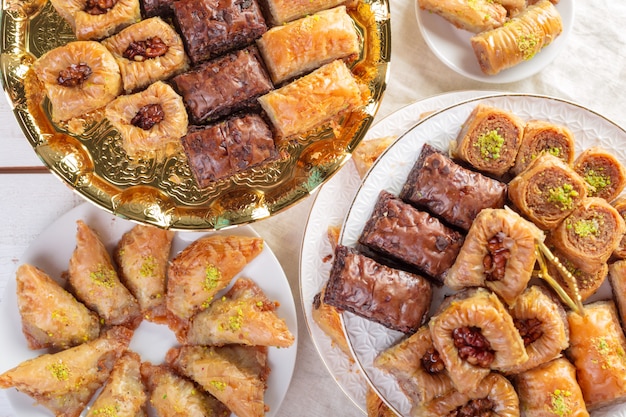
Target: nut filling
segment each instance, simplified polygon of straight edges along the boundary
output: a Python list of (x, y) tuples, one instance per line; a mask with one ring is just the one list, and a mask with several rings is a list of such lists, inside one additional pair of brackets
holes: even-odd
[(503, 233), (499, 232), (489, 240), (487, 245), (488, 253), (483, 259), (483, 265), (487, 281), (498, 281), (504, 278), (507, 262), (510, 257), (510, 250), (505, 247), (504, 242), (507, 236)]
[(448, 414), (448, 417), (491, 417), (495, 414), (493, 408), (494, 410), (495, 402), (487, 398), (483, 398), (481, 399), (473, 399), (469, 401), (463, 406), (459, 407)]
[(65, 87), (76, 87), (80, 85), (87, 80), (92, 73), (92, 69), (88, 65), (84, 63), (77, 64), (73, 64), (69, 66), (65, 69), (60, 71), (58, 75), (57, 80), (58, 84)]
[(85, 6), (84, 11), (89, 14), (94, 15), (100, 15), (105, 14), (117, 4), (117, 0), (87, 0)]
[(466, 326), (454, 329), (452, 334), (454, 345), (458, 351), (459, 357), (472, 365), (484, 368), (489, 368), (494, 359), (495, 355), (488, 340), (481, 333), (480, 328)]
[(155, 36), (156, 37), (151, 37), (141, 41), (132, 41), (123, 53), (123, 57), (132, 60), (141, 62), (147, 59), (150, 59), (165, 55), (170, 47), (159, 37)]
[(515, 319), (514, 322), (515, 327), (519, 330), (520, 335), (524, 341), (524, 345), (527, 346), (531, 344), (540, 338), (543, 334), (541, 327), (542, 323), (539, 319), (535, 318), (531, 318), (527, 319)]
[(422, 367), (430, 374), (436, 374), (443, 371), (445, 367), (444, 363), (440, 356), (439, 352), (435, 349), (431, 347), (425, 353), (422, 357), (421, 360)]
[(141, 107), (136, 115), (131, 119), (131, 124), (144, 130), (149, 130), (155, 125), (161, 122), (165, 118), (165, 114), (161, 105), (159, 104), (151, 104)]

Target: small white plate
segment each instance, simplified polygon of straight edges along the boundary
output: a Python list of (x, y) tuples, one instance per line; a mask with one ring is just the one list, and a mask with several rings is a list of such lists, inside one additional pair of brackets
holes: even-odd
[(549, 45), (544, 48), (531, 59), (523, 62), (513, 67), (506, 69), (495, 75), (486, 75), (481, 70), (470, 43), (470, 39), (473, 33), (457, 28), (438, 15), (427, 11), (421, 10), (417, 0), (415, 0), (415, 4), (418, 26), (427, 44), (432, 51), (443, 63), (456, 72), (471, 79), (489, 83), (505, 83), (518, 81), (531, 76), (540, 71), (553, 61), (564, 48), (574, 23), (574, 0), (560, 0), (556, 7), (561, 16), (563, 24), (563, 32)]
[[(82, 219), (97, 232), (110, 253), (123, 234), (136, 224), (112, 215), (87, 202), (67, 212), (46, 229), (32, 244), (20, 260), (20, 264), (29, 263), (40, 268), (53, 278), (57, 280), (68, 267), (69, 260), (75, 247), (76, 221)], [(242, 270), (233, 280), (241, 276), (254, 280), (263, 290), (269, 299), (280, 302), (276, 313), (284, 319), (292, 334), (297, 335), (297, 319), (295, 305), (289, 284), (280, 263), (266, 243), (263, 251)], [(30, 351), (21, 330), (21, 321), (15, 297), (16, 284), (14, 278), (7, 283), (5, 296), (0, 306), (0, 374), (24, 361), (42, 354), (46, 350)], [(270, 407), (267, 417), (275, 416), (286, 394), (295, 367), (297, 341), (288, 348), (269, 348), (268, 360), (271, 371), (264, 400)], [(162, 363), (167, 350), (177, 344), (175, 337), (167, 326), (144, 321), (135, 332), (129, 348), (140, 354), (143, 360), (157, 364)], [(5, 390), (16, 417), (47, 417), (52, 415), (44, 406), (35, 406), (32, 398), (13, 389)], [(171, 257), (193, 242), (207, 233), (177, 232), (172, 243)], [(243, 226), (232, 230), (215, 233), (258, 236), (250, 226)]]

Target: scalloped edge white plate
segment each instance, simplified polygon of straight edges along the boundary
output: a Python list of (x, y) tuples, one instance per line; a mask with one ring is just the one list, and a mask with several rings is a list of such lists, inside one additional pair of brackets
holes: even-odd
[(418, 1), (415, 0), (415, 10), (418, 26), (426, 43), (434, 54), (448, 67), (459, 74), (474, 80), (490, 83), (506, 83), (518, 81), (538, 73), (555, 59), (565, 47), (574, 23), (575, 0), (560, 0), (556, 7), (561, 16), (563, 24), (563, 32), (549, 45), (544, 48), (531, 59), (515, 66), (504, 70), (495, 75), (486, 75), (481, 70), (470, 43), (470, 39), (473, 33), (457, 28), (440, 16), (420, 9)]
[[(232, 283), (240, 276), (252, 279), (261, 287), (269, 299), (280, 302), (277, 313), (285, 321), (296, 340), (289, 348), (269, 348), (268, 361), (271, 369), (265, 399), (271, 410), (265, 416), (272, 417), (276, 415), (289, 387), (295, 366), (297, 350), (297, 317), (294, 299), (286, 276), (279, 262), (266, 242), (263, 251), (234, 278)], [(122, 234), (137, 224), (110, 214), (88, 203), (83, 203), (60, 217), (43, 231), (32, 243), (21, 258), (19, 264), (30, 263), (42, 269), (53, 278), (58, 279), (67, 268), (70, 257), (75, 247), (76, 220), (81, 219), (97, 231), (109, 251), (113, 249)], [(0, 373), (12, 368), (23, 361), (45, 352), (28, 350), (21, 328), (21, 322), (15, 296), (16, 280), (10, 279), (6, 287), (6, 292), (0, 307)], [(177, 343), (173, 334), (167, 326), (144, 321), (136, 331), (129, 348), (140, 354), (142, 358), (156, 364), (162, 363), (166, 351)], [(44, 406), (34, 406), (32, 398), (12, 388), (4, 391), (15, 415), (21, 417), (53, 416)], [(194, 240), (209, 234), (219, 234), (259, 236), (251, 226), (242, 226), (233, 230), (208, 233), (177, 232), (172, 243), (171, 258)]]

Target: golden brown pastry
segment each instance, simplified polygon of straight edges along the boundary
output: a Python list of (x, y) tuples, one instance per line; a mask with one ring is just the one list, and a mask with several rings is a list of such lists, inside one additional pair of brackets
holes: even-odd
[(566, 164), (570, 165), (574, 162), (575, 146), (573, 133), (565, 126), (560, 125), (541, 120), (530, 120), (525, 124), (521, 143), (514, 166), (512, 167), (511, 172), (516, 175), (523, 171), (529, 164), (541, 154), (547, 152), (563, 160)]
[(584, 272), (590, 273), (598, 269), (602, 263), (606, 263), (619, 244), (626, 230), (626, 225), (621, 215), (606, 200), (595, 197), (590, 197), (583, 200), (572, 212), (549, 236), (549, 242), (553, 246), (579, 269)]
[(467, 393), (484, 384), (480, 383), (492, 370), (505, 371), (527, 361), (528, 357), (521, 337), (514, 325), (512, 317), (496, 295), (482, 288), (466, 290), (444, 300), (439, 312), (430, 320), (429, 324), (433, 344), (440, 355), (457, 390), (463, 393)]
[(510, 313), (517, 328), (523, 340), (528, 357), (528, 361), (507, 369), (507, 373), (514, 374), (526, 371), (557, 357), (569, 346), (569, 329), (565, 310), (558, 300), (545, 288), (534, 285), (524, 291), (518, 298), (516, 302), (510, 309)]
[(585, 317), (573, 312), (568, 312), (568, 318), (570, 329), (570, 347), (566, 353), (572, 360), (577, 370), (577, 379), (582, 391), (588, 411), (608, 405), (626, 401), (626, 339), (620, 325), (617, 311), (613, 301), (599, 301), (585, 306)]
[(464, 393), (453, 391), (443, 396), (418, 405), (411, 412), (413, 416), (428, 417), (436, 417), (457, 415), (462, 416), (481, 416), (485, 415), (497, 417), (516, 417), (520, 416), (519, 399), (511, 383), (504, 377), (496, 373), (490, 373), (478, 387)]
[(268, 0), (267, 3), (272, 23), (275, 25), (279, 25), (322, 10), (337, 6), (347, 1), (345, 0)]
[(204, 389), (223, 403), (235, 414), (239, 417), (261, 417), (265, 415), (266, 406), (264, 402), (264, 394), (267, 387), (266, 381), (270, 371), (267, 362), (267, 347), (256, 347), (237, 345), (230, 345), (225, 347), (186, 346), (170, 349), (166, 357), (166, 362), (176, 371), (200, 384)]
[(368, 417), (393, 417), (397, 415), (389, 408), (372, 388), (368, 387), (366, 394), (366, 409)]
[(507, 15), (507, 10), (499, 2), (487, 0), (478, 0), (470, 2), (466, 0), (418, 0), (418, 4), (421, 9), (439, 15), (456, 27), (470, 32), (477, 33), (496, 28), (501, 26), (505, 23)]
[[(611, 203), (614, 207), (626, 221), (626, 196), (623, 196), (616, 199)], [(613, 257), (617, 259), (626, 259), (626, 233), (622, 238), (619, 245), (613, 253)]]
[(544, 240), (543, 232), (534, 225), (509, 209), (483, 209), (478, 215), (471, 226), (464, 243), (454, 263), (446, 275), (444, 281), (447, 286), (456, 290), (472, 286), (485, 286), (497, 294), (508, 304), (513, 304), (518, 296), (523, 292), (532, 275), (536, 259), (535, 252), (535, 244)]
[(320, 292), (314, 296), (311, 312), (311, 317), (324, 333), (330, 337), (332, 345), (338, 347), (348, 358), (352, 358), (352, 354), (349, 347), (347, 340), (344, 333), (340, 317), (342, 310), (323, 302), (326, 286), (325, 284)]
[[(206, 309), (213, 300), (214, 295), (227, 286), (235, 275), (239, 272), (263, 250), (263, 242), (261, 238), (253, 237), (218, 235), (209, 235), (193, 242), (177, 255), (171, 262), (168, 269), (166, 304), (168, 311), (177, 319), (185, 322), (198, 312)], [(176, 323), (170, 322), (170, 326), (176, 329)]]
[(78, 40), (98, 40), (107, 37), (132, 24), (139, 21), (141, 18), (139, 0), (115, 0), (106, 2), (91, 0), (51, 0), (51, 3), (60, 16), (63, 17), (72, 28)]
[(278, 316), (276, 312), (277, 305), (268, 298), (260, 287), (252, 280), (245, 278), (241, 278), (236, 281), (228, 292), (220, 299), (213, 301), (207, 309), (194, 316), (184, 339), (186, 344), (220, 346), (232, 343), (255, 346), (270, 346), (287, 348), (292, 345), (295, 339), (283, 319)]
[(133, 332), (125, 327), (113, 327), (98, 339), (52, 354), (45, 354), (23, 362), (16, 367), (0, 375), (0, 388), (14, 387), (20, 391), (30, 396), (38, 403), (46, 407), (58, 417), (76, 417), (80, 414), (98, 388), (106, 381), (116, 361), (127, 348)]
[(216, 399), (191, 381), (176, 374), (166, 365), (154, 365), (145, 361), (141, 366), (141, 376), (149, 392), (149, 402), (159, 417), (226, 417), (230, 415), (230, 410)]
[(141, 378), (140, 370), (141, 360), (140, 356), (136, 353), (131, 351), (126, 351), (118, 360), (115, 364), (107, 381), (103, 389), (98, 395), (86, 414), (85, 417), (98, 417), (112, 415), (116, 417), (133, 417), (145, 415), (147, 396)]
[(509, 20), (506, 25), (477, 34), (470, 39), (471, 45), (482, 72), (488, 75), (494, 75), (505, 69), (512, 67), (520, 63), (531, 59), (560, 35), (563, 29), (561, 17), (555, 6), (548, 0), (541, 0)]
[(468, 163), (481, 172), (489, 173), (498, 176), (504, 175), (514, 164), (521, 142), (524, 124), (520, 118), (511, 112), (483, 104), (478, 104), (468, 117), (457, 137), (450, 147), (451, 153), (456, 157)]
[(29, 264), (24, 264), (17, 268), (16, 277), (17, 289), (16, 293), (18, 306), (22, 322), (22, 330), (30, 349), (39, 349), (46, 348), (65, 349), (98, 338), (100, 331), (99, 317), (93, 312), (89, 310), (43, 271)]
[(166, 312), (165, 302), (166, 286), (166, 274), (171, 246), (174, 232), (147, 225), (137, 225), (123, 235), (118, 243), (114, 253), (115, 259), (118, 266), (120, 279), (138, 301), (140, 309), (144, 318), (151, 321), (160, 321), (165, 318)]
[(112, 54), (100, 43), (92, 41), (75, 41), (51, 50), (35, 61), (33, 69), (38, 78), (44, 85), (47, 96), (52, 105), (51, 117), (54, 122), (67, 121), (105, 106), (122, 92), (122, 83), (119, 67)]
[[(570, 273), (574, 278), (578, 288), (581, 301), (585, 301), (598, 290), (607, 277), (609, 267), (606, 262), (598, 264), (596, 268), (588, 268), (590, 272), (586, 272), (577, 267), (577, 263), (575, 263), (569, 259), (560, 251), (553, 247), (549, 247), (553, 254), (558, 258), (560, 262)], [(559, 271), (553, 263), (548, 263), (548, 270), (551, 276), (564, 288), (569, 289), (569, 294), (573, 294), (573, 289), (569, 288), (568, 281)]]
[(279, 84), (317, 68), (336, 59), (347, 59), (354, 58), (360, 53), (360, 40), (353, 21), (347, 12), (345, 6), (338, 7), (318, 12), (289, 23), (271, 28), (257, 40), (257, 45), (274, 84)]
[(287, 137), (308, 131), (329, 121), (336, 116), (353, 110), (363, 105), (364, 100), (360, 86), (346, 65), (342, 60), (336, 60), (278, 89), (272, 91), (262, 96), (258, 100), (262, 107), (269, 117), (279, 136)]
[(610, 202), (616, 199), (623, 190), (626, 185), (626, 170), (622, 163), (611, 153), (599, 147), (591, 147), (583, 151), (576, 159), (573, 164), (574, 170), (589, 184), (588, 195), (590, 196), (603, 198)]
[(163, 80), (186, 70), (190, 64), (185, 52), (182, 40), (176, 31), (159, 17), (154, 17), (133, 24), (120, 32), (102, 41), (103, 45), (112, 53), (119, 65), (125, 92), (130, 93), (146, 87), (156, 81)]
[(369, 169), (378, 158), (395, 140), (397, 136), (386, 136), (382, 137), (361, 141), (352, 154), (352, 159), (360, 177), (363, 178)]
[(424, 326), (412, 335), (378, 354), (374, 361), (374, 366), (393, 376), (404, 393), (413, 405), (429, 401), (434, 398), (442, 396), (453, 390), (454, 386), (441, 357), (433, 344), (428, 326)]
[(588, 417), (589, 413), (587, 411), (580, 387), (576, 379), (576, 369), (566, 358), (560, 357), (535, 368), (514, 376), (514, 385), (519, 396), (521, 416), (546, 417)]
[(99, 314), (105, 325), (125, 325), (133, 328), (137, 326), (141, 320), (141, 313), (137, 301), (119, 279), (111, 258), (104, 245), (95, 231), (82, 221), (77, 220), (76, 246), (69, 263), (69, 284), (76, 297), (88, 307)]
[(626, 329), (626, 260), (620, 260), (613, 263), (608, 267), (609, 271), (608, 275), (612, 290), (613, 298), (619, 313), (623, 330)]
[(556, 228), (580, 203), (587, 196), (587, 189), (586, 184), (582, 178), (560, 159), (548, 153), (544, 153), (537, 158), (522, 172), (509, 183), (508, 194), (510, 199), (520, 212), (543, 230), (550, 230)]

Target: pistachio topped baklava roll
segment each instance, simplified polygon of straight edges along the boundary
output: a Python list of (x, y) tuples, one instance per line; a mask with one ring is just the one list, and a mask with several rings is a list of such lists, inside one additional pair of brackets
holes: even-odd
[(571, 165), (574, 160), (575, 148), (574, 137), (572, 132), (567, 127), (540, 120), (530, 120), (525, 125), (520, 148), (514, 165), (511, 172), (516, 175), (523, 171), (528, 165), (542, 153), (549, 153), (563, 160), (566, 164)]
[(510, 199), (521, 213), (544, 230), (551, 230), (558, 226), (564, 218), (568, 216), (587, 195), (587, 186), (583, 179), (569, 166), (560, 159), (549, 153), (544, 153), (533, 161), (527, 168), (510, 182), (508, 192)]
[(573, 164), (574, 170), (588, 183), (588, 195), (603, 198), (610, 202), (617, 198), (626, 185), (626, 169), (617, 159), (613, 154), (599, 147), (591, 147), (582, 152), (576, 159)]
[(498, 176), (504, 175), (515, 162), (522, 138), (524, 123), (519, 117), (510, 112), (482, 104), (479, 104), (469, 115), (457, 137), (455, 143), (451, 145), (451, 151), (454, 156), (468, 163), (480, 171)]
[[(595, 263), (589, 267), (583, 270), (578, 267), (578, 263), (571, 260), (552, 245), (548, 247), (560, 262), (563, 267), (570, 273), (576, 282), (581, 301), (585, 301), (587, 299), (597, 291), (606, 279), (609, 268), (608, 263)], [(572, 295), (572, 290), (567, 280), (553, 263), (548, 263), (548, 270), (551, 276), (564, 288), (568, 288)]]
[(488, 75), (495, 75), (501, 71), (533, 58), (539, 52), (561, 34), (563, 29), (561, 17), (555, 6), (548, 0), (542, 0), (533, 5), (528, 7), (501, 27), (479, 33), (470, 39), (471, 44), (482, 72)]

